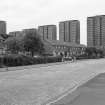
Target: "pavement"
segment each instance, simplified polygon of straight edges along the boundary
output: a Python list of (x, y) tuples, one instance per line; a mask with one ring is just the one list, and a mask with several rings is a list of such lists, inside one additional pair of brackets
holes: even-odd
[(18, 67), (17, 66), (17, 71), (1, 72), (0, 73), (0, 105), (46, 105), (59, 100), (61, 98), (70, 92), (81, 84), (82, 84), (91, 78), (92, 78), (100, 73), (101, 73), (105, 72), (105, 59), (96, 59), (98, 60), (93, 60), (79, 61), (71, 63), (66, 63), (57, 65), (53, 65), (42, 67), (25, 67), (25, 69), (20, 67), (18, 71)]
[(64, 105), (105, 105), (105, 73), (103, 73), (97, 76), (93, 79), (89, 81), (85, 84), (83, 86), (79, 87), (77, 91), (79, 90), (79, 93), (77, 97), (75, 97), (75, 99), (71, 102), (67, 104)]
[(52, 104), (55, 105), (105, 105), (105, 73), (102, 73), (100, 74), (94, 78), (90, 80), (84, 84), (77, 88), (77, 90), (75, 90), (75, 97), (71, 100), (72, 97), (71, 96), (73, 95), (69, 94), (66, 96), (66, 100), (65, 101), (62, 97), (62, 103), (61, 100), (58, 104), (58, 102)]

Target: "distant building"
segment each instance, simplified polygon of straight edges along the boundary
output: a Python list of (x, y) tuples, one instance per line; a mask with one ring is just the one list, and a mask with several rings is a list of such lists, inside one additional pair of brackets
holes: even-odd
[(35, 28), (30, 28), (28, 29), (23, 29), (22, 32), (27, 33), (36, 33), (37, 29)]
[(43, 40), (45, 39), (52, 40), (57, 40), (57, 32), (56, 25), (43, 25), (45, 26), (40, 26), (38, 27), (38, 31)]
[(6, 22), (4, 21), (0, 21), (0, 34), (6, 34)]
[(37, 29), (35, 28), (31, 28), (29, 29), (24, 29), (21, 31), (17, 31), (9, 32), (9, 35), (13, 37), (23, 37), (28, 33), (33, 33), (34, 34), (35, 33), (36, 34)]
[(29, 33), (32, 34), (36, 35), (37, 32), (38, 34), (38, 30), (35, 28), (31, 28), (27, 29), (23, 29), (22, 32), (23, 36), (24, 36)]
[(88, 17), (87, 20), (87, 46), (90, 47), (105, 48), (105, 15), (100, 15), (98, 16)]
[(80, 44), (80, 22), (77, 20), (71, 20), (67, 21), (63, 21), (59, 23), (59, 40), (63, 42), (71, 42), (75, 43)]
[(12, 31), (14, 32), (9, 32), (9, 36), (14, 37), (18, 37), (22, 36), (22, 31)]

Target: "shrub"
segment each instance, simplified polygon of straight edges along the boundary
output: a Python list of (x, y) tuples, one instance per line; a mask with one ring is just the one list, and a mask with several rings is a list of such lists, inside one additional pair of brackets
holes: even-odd
[(27, 56), (21, 55), (12, 54), (10, 55), (5, 55), (1, 57), (0, 58), (0, 68), (1, 66), (2, 65), (11, 67), (16, 66), (23, 66), (28, 65), (39, 64), (50, 63), (57, 62), (61, 62), (62, 61), (60, 56), (56, 57), (41, 57), (35, 58)]

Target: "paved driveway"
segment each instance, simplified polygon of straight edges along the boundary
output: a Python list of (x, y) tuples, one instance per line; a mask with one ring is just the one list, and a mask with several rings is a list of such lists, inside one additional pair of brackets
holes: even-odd
[(58, 98), (74, 87), (78, 85), (80, 83), (86, 80), (90, 77), (99, 73), (105, 71), (105, 59), (96, 60), (78, 61), (74, 63), (69, 63), (65, 64), (48, 66), (44, 67), (32, 68), (33, 69), (29, 68), (24, 70), (14, 71), (4, 72), (0, 72), (0, 105), (43, 105), (47, 103), (51, 102)]

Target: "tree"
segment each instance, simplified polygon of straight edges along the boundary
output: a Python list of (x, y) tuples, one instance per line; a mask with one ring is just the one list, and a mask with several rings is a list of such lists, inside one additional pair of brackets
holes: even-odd
[(103, 57), (103, 51), (100, 49), (98, 49), (94, 47), (87, 47), (85, 52), (87, 52), (85, 53), (89, 56), (87, 57), (96, 58), (98, 57), (99, 59), (102, 55)]
[(23, 40), (20, 40), (15, 37), (9, 37), (5, 42), (5, 43), (7, 46), (7, 50), (11, 51), (11, 52), (16, 54), (17, 53), (20, 51), (22, 51), (22, 47), (21, 43), (22, 45), (21, 41)]
[(94, 47), (87, 47), (85, 51), (86, 52), (88, 56), (94, 56), (96, 53), (96, 48)]
[(21, 35), (23, 36), (19, 37), (21, 36), (17, 37), (9, 37), (5, 42), (7, 46), (7, 49), (13, 53), (18, 54), (18, 52), (24, 52), (22, 53), (26, 52), (30, 52), (32, 56), (36, 53), (38, 54), (42, 54), (44, 51), (44, 45), (40, 37), (40, 34), (39, 36), (37, 31), (35, 32), (26, 32), (25, 36)]
[(28, 32), (28, 34), (27, 32), (23, 40), (24, 44), (24, 51), (32, 52), (31, 53), (31, 54), (33, 57), (35, 53), (42, 54), (44, 51), (44, 46), (42, 42), (40, 37), (39, 37), (37, 32), (31, 33), (32, 32)]

